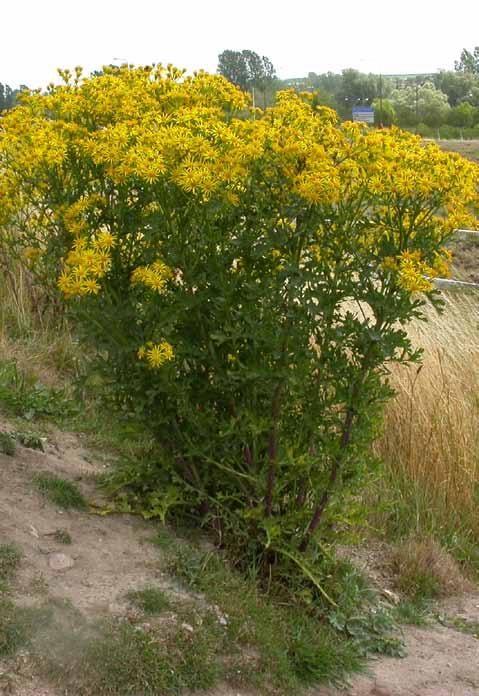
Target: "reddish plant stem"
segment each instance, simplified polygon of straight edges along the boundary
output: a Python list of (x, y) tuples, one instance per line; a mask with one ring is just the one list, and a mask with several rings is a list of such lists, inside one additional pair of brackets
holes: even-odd
[(265, 503), (265, 514), (268, 518), (272, 514), (273, 496), (276, 477), (277, 443), (277, 424), (279, 415), (282, 389), (282, 385), (278, 385), (274, 394), (272, 410), (272, 425), (268, 442), (268, 449), (269, 465), (267, 477)]
[(307, 480), (306, 478), (302, 478), (299, 484), (299, 489), (296, 500), (296, 507), (302, 507), (304, 504), (306, 499), (307, 487)]
[(300, 552), (304, 552), (307, 548), (311, 539), (319, 524), (330, 497), (336, 481), (343, 458), (344, 452), (348, 446), (351, 439), (354, 416), (354, 409), (352, 405), (349, 405), (344, 422), (343, 429), (339, 446), (340, 450), (336, 457), (334, 458), (327, 486), (313, 514), (299, 547)]
[(252, 468), (253, 463), (253, 459), (250, 447), (247, 444), (244, 448), (243, 453), (244, 460), (249, 470), (253, 469)]

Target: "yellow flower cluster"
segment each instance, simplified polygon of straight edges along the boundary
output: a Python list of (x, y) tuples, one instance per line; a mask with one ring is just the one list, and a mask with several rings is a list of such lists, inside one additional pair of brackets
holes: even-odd
[[(396, 128), (375, 130), (354, 122), (340, 123), (333, 109), (314, 105), (311, 95), (285, 91), (278, 93), (275, 105), (263, 111), (249, 107), (249, 98), (221, 76), (199, 72), (189, 77), (172, 66), (106, 68), (102, 77), (82, 77), (81, 69), (60, 72), (65, 83), (22, 96), (22, 105), (2, 117), (0, 132), (0, 222), (21, 220), (30, 230), (29, 246), (45, 249), (51, 229), (65, 230), (75, 238), (58, 284), (67, 297), (99, 293), (101, 279), (110, 268), (112, 247), (119, 264), (131, 269), (136, 258), (148, 258), (158, 250), (150, 244), (156, 218), (161, 217), (174, 227), (181, 211), (209, 205), (219, 210), (254, 200), (262, 210), (269, 206), (276, 222), (268, 232), (285, 238), (300, 234), (298, 210), (325, 220), (337, 216), (364, 218), (373, 210), (378, 222), (360, 229), (349, 223), (348, 232), (363, 247), (375, 255), (386, 238), (394, 253), (407, 247), (402, 237), (414, 240), (428, 220), (439, 243), (456, 225), (476, 226), (472, 213), (479, 208), (479, 166)], [(424, 288), (438, 263), (405, 256), (394, 260), (403, 288)], [(161, 294), (173, 272), (159, 259), (150, 265), (140, 266), (131, 274), (131, 281)], [(309, 257), (324, 265), (338, 256), (331, 252), (331, 237), (342, 231), (326, 224), (322, 232), (309, 241)], [(115, 230), (115, 238), (101, 226)], [(326, 246), (321, 234), (329, 234)], [(241, 269), (241, 259), (233, 267)]]
[(137, 267), (133, 272), (131, 276), (131, 280), (132, 284), (142, 284), (151, 289), (159, 293), (161, 293), (165, 291), (167, 281), (173, 277), (173, 272), (164, 262), (158, 259), (150, 265)]
[(165, 363), (174, 359), (174, 352), (172, 346), (167, 341), (163, 341), (158, 344), (155, 344), (150, 341), (145, 345), (140, 347), (137, 352), (139, 360), (145, 360), (150, 368), (155, 369), (159, 368)]
[(74, 241), (73, 248), (65, 258), (65, 268), (58, 281), (58, 287), (66, 298), (77, 297), (94, 294), (98, 294), (101, 288), (99, 281), (111, 267), (111, 250), (115, 245), (116, 240), (108, 230), (102, 230), (89, 242), (85, 237), (79, 237)]
[(437, 277), (448, 277), (450, 274), (450, 264), (452, 256), (449, 250), (442, 248), (440, 252), (435, 252), (433, 264), (429, 264), (423, 261), (419, 251), (409, 252), (403, 252), (397, 259), (393, 257), (387, 257), (382, 264), (383, 267), (397, 273), (398, 281), (399, 285), (405, 290), (410, 293), (419, 292), (429, 292), (433, 287), (431, 280)]

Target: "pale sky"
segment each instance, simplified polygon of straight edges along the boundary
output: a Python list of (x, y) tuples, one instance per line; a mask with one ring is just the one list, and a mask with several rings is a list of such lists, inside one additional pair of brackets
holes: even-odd
[(463, 47), (472, 50), (479, 42), (479, 0), (332, 0), (128, 0), (0, 0), (1, 35), (0, 42), (0, 81), (15, 87), (23, 83), (31, 87), (43, 87), (56, 78), (56, 68), (82, 65), (87, 72), (106, 64), (125, 61), (136, 64), (171, 63), (190, 71), (201, 68), (215, 73), (218, 54), (225, 49), (250, 49), (271, 59), (279, 77), (298, 77), (313, 72), (339, 71), (350, 66), (365, 72), (400, 73), (432, 72), (440, 68), (452, 69)]

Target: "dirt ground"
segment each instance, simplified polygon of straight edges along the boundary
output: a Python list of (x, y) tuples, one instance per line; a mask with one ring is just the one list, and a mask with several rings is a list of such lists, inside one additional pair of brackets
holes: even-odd
[[(0, 455), (0, 543), (14, 543), (22, 549), (24, 555), (17, 578), (13, 598), (16, 603), (33, 606), (49, 598), (68, 601), (85, 615), (126, 614), (130, 610), (124, 598), (126, 592), (153, 583), (181, 596), (181, 591), (164, 572), (161, 550), (150, 542), (155, 532), (154, 525), (128, 515), (101, 516), (90, 512), (62, 511), (44, 499), (32, 484), (32, 476), (39, 471), (50, 471), (75, 482), (90, 501), (101, 503), (93, 478), (105, 469), (105, 464), (85, 450), (77, 436), (57, 432), (52, 434), (43, 453), (18, 446), (14, 457)], [(438, 624), (426, 629), (407, 627), (404, 632), (408, 655), (405, 659), (382, 658), (370, 663), (369, 673), (353, 679), (349, 691), (320, 687), (310, 692), (310, 696), (438, 696), (479, 696), (479, 640), (473, 636)], [(21, 651), (14, 661), (0, 661), (0, 692), (14, 696), (62, 696), (46, 684), (41, 684), (29, 668), (28, 651)], [(451, 600), (443, 607), (446, 614), (479, 621), (479, 594)], [(57, 529), (67, 530), (73, 540), (71, 545), (60, 545), (51, 534)], [(210, 696), (258, 696), (219, 686)], [(66, 566), (58, 570), (58, 565), (65, 565), (65, 558), (58, 560), (59, 552), (67, 556)], [(0, 429), (9, 430), (8, 424), (2, 423)]]

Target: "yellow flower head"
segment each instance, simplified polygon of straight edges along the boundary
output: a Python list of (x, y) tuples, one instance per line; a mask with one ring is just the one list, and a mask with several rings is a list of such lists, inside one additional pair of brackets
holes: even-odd
[(155, 369), (159, 368), (165, 363), (174, 359), (174, 352), (172, 346), (166, 341), (162, 341), (161, 343), (153, 345), (145, 350), (144, 355), (150, 368)]

